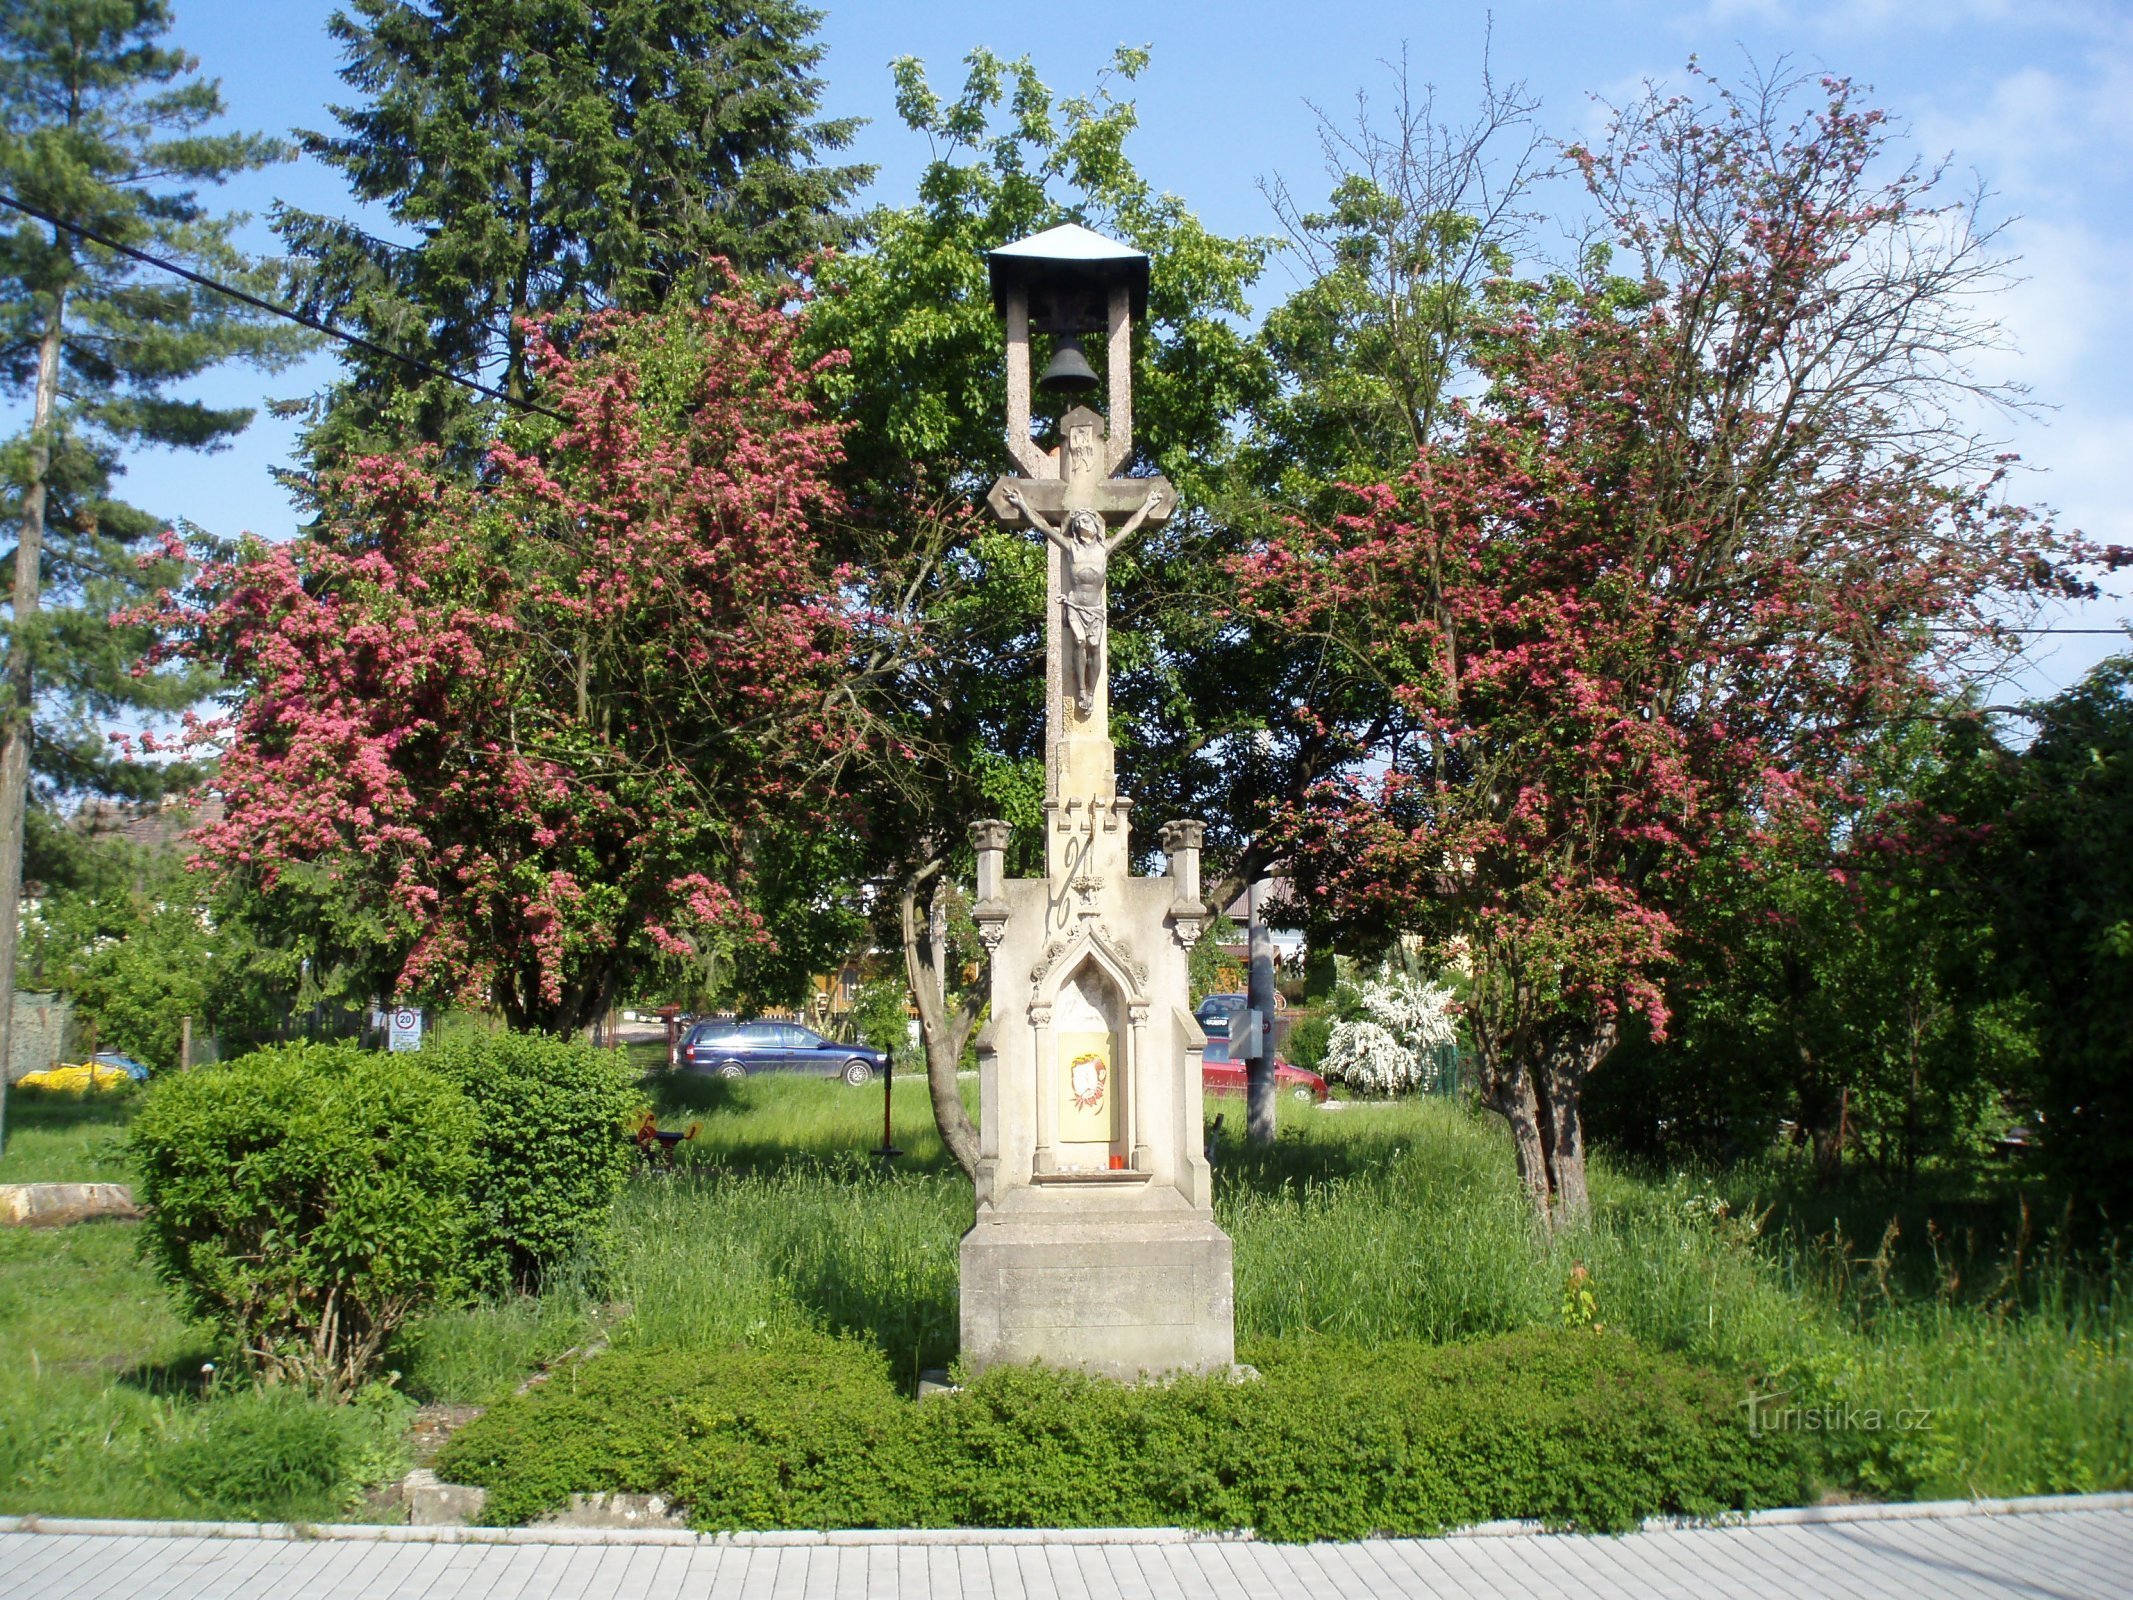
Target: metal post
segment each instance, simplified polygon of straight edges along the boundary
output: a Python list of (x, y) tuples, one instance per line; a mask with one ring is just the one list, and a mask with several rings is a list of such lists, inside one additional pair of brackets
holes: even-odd
[(876, 1154), (885, 1163), (902, 1154), (901, 1150), (893, 1145), (892, 1127), (893, 1075), (893, 1052), (890, 1058), (883, 1066), (883, 1126), (882, 1143)]

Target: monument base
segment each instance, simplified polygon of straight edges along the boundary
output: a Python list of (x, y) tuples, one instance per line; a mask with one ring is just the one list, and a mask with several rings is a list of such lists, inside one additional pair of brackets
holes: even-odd
[(1172, 1190), (1068, 1193), (1048, 1187), (1013, 1190), (997, 1205), (985, 1207), (961, 1245), (961, 1357), (972, 1371), (1034, 1361), (1127, 1381), (1181, 1372), (1228, 1372), (1234, 1364), (1232, 1245), (1227, 1235)]

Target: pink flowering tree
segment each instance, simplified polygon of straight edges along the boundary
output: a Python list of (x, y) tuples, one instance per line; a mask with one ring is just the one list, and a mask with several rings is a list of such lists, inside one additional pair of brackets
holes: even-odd
[(515, 418), (474, 483), (449, 475), (429, 456), (365, 459), (317, 486), (318, 522), (299, 539), (203, 562), (191, 587), (162, 601), (171, 649), (218, 668), (231, 688), (226, 716), (191, 730), (218, 753), (221, 814), (199, 837), (204, 858), (319, 961), (339, 962), (392, 996), (451, 996), (496, 1006), (513, 1025), (568, 1033), (598, 1016), (644, 963), (770, 936), (749, 908), (751, 844), (770, 829), (818, 826), (854, 734), (836, 699), (850, 625), (815, 543), (840, 440), (811, 397), (817, 370), (794, 356), (792, 318), (735, 290), (696, 312), (653, 318), (598, 317), (571, 335), (532, 328), (540, 404), (565, 419)]
[(1798, 84), (1643, 103), (1619, 115), (1608, 142), (1570, 149), (1632, 274), (1596, 250), (1575, 279), (1496, 286), (1476, 342), (1477, 392), (1397, 481), (1352, 486), (1345, 511), (1293, 522), (1235, 565), (1244, 615), (1295, 635), (1385, 691), (1398, 713), (1365, 739), (1310, 703), (1298, 712), (1313, 733), (1350, 737), (1348, 769), (1270, 818), (1300, 890), (1320, 922), (1370, 932), (1423, 931), (1472, 978), (1466, 1017), (1487, 1101), (1511, 1123), (1523, 1180), (1543, 1217), (1576, 1219), (1588, 1208), (1579, 1096), (1633, 1013), (1662, 1036), (1690, 869), (1713, 852), (1754, 852), (1766, 828), (1794, 828), (1837, 794), (1875, 724), (1927, 697), (2013, 594), (2037, 583), (2048, 532), (1999, 494), (2004, 467), (1962, 419), (1985, 393), (1963, 362), (1991, 333), (1967, 307), (1995, 278), (1990, 242), (1967, 208), (1934, 201), (1932, 173), (1891, 166), (1888, 126), (1831, 80), (1804, 117), (1785, 110)]

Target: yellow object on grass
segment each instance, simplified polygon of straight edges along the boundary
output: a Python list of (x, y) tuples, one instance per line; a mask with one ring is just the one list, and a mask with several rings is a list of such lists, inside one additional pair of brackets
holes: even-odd
[(85, 1092), (92, 1089), (107, 1090), (130, 1084), (133, 1080), (123, 1068), (94, 1063), (63, 1065), (27, 1074), (16, 1082), (19, 1087)]

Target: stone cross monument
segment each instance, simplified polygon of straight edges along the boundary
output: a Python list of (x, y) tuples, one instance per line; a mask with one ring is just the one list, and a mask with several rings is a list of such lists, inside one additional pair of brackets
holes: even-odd
[[(977, 925), (991, 958), (991, 1021), (978, 1040), (982, 1105), (975, 1219), (961, 1246), (961, 1354), (973, 1369), (1036, 1360), (1131, 1380), (1143, 1374), (1227, 1369), (1233, 1363), (1232, 1244), (1214, 1223), (1202, 1127), (1201, 1034), (1189, 1007), (1187, 958), (1210, 914), (1200, 901), (1200, 822), (1172, 821), (1161, 832), (1167, 876), (1133, 874), (1127, 799), (1117, 793), (1108, 718), (1108, 558), (1125, 540), (1169, 517), (1176, 495), (1164, 478), (1112, 476), (1131, 456), (1131, 324), (1146, 309), (1147, 257), (1071, 224), (991, 253), (993, 296), (1006, 321), (1010, 452), (1022, 472), (997, 481), (987, 503), (1005, 525), (1041, 536), (1048, 550), (1045, 877), (1005, 878), (1006, 822), (976, 823)], [(1064, 413), (1053, 449), (1030, 438), (1031, 330), (1056, 336), (1045, 388), (1091, 390), (1097, 382), (1076, 341), (1083, 333), (1106, 335), (1110, 418), (1079, 404)]]

